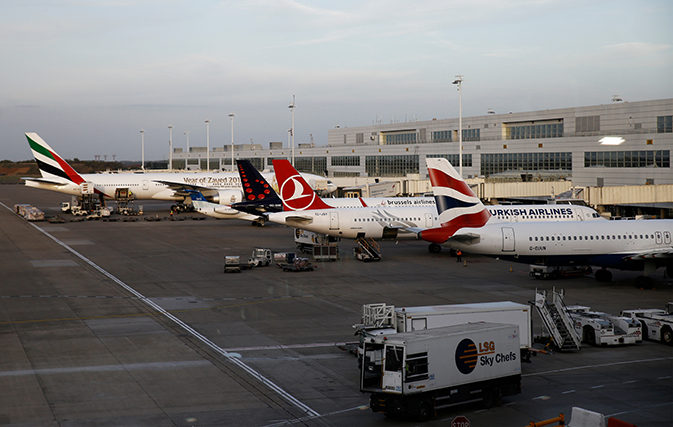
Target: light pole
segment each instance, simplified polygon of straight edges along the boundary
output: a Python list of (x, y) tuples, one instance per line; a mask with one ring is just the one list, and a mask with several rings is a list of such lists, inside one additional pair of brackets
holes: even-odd
[(229, 116), (231, 119), (231, 153), (232, 157), (231, 162), (232, 168), (232, 172), (235, 172), (234, 161), (234, 116), (235, 116), (234, 112), (229, 112)]
[(462, 175), (463, 177), (462, 170), (463, 161), (462, 156), (462, 92), (461, 88), (463, 79), (463, 75), (457, 75), (455, 79), (452, 84), (458, 84), (459, 100), (459, 159), (459, 174), (462, 179)]
[(172, 144), (172, 130), (173, 126), (171, 125), (168, 126), (169, 130), (169, 171), (172, 171), (172, 151), (173, 153)]
[(293, 94), (293, 99), (292, 103), (287, 107), (291, 109), (292, 115), (291, 133), (292, 141), (292, 150), (291, 148), (292, 156), (292, 166), (294, 167), (295, 160), (294, 149), (294, 119), (294, 110), (296, 107), (295, 101), (295, 97)]
[(145, 168), (145, 164), (144, 166), (145, 161), (144, 160), (145, 156), (144, 143), (144, 129), (142, 129), (140, 130), (141, 136), (141, 149), (142, 159), (141, 168), (144, 172)]
[(207, 119), (205, 120), (207, 132), (207, 152), (206, 159), (207, 167), (207, 171), (209, 171), (209, 127), (210, 119)]
[(187, 153), (191, 152), (190, 151), (189, 136), (190, 131), (186, 131), (185, 133), (184, 131), (184, 135), (186, 135), (187, 139)]

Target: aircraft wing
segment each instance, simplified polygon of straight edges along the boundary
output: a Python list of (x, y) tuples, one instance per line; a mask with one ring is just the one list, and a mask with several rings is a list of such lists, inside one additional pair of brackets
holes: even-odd
[(455, 234), (448, 239), (447, 241), (453, 241), (468, 244), (470, 244), (478, 242), (480, 238), (480, 235), (475, 233), (462, 233), (460, 234)]
[(669, 247), (670, 248), (663, 248), (653, 249), (634, 254), (629, 255), (624, 257), (624, 260), (641, 260), (652, 259), (673, 258), (673, 248)]
[(33, 181), (42, 183), (46, 184), (57, 185), (67, 185), (68, 183), (63, 181), (46, 179), (44, 178), (25, 177), (21, 177), (22, 180), (27, 181)]
[(198, 191), (206, 197), (210, 197), (216, 195), (219, 191), (210, 187), (206, 187), (198, 185), (184, 183), (180, 182), (176, 182), (161, 180), (153, 180), (153, 182), (157, 182), (166, 185), (167, 187), (175, 192), (175, 194), (180, 196), (185, 197), (189, 195), (191, 191)]
[(313, 216), (303, 215), (290, 215), (285, 218), (286, 223), (287, 222), (297, 222), (305, 224), (308, 224), (313, 222)]

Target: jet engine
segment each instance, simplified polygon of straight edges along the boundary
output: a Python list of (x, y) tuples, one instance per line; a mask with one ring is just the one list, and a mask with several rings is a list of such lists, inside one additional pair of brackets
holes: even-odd
[(242, 191), (238, 190), (218, 190), (220, 191), (215, 191), (211, 194), (204, 194), (204, 197), (211, 202), (226, 205), (230, 205), (242, 201)]

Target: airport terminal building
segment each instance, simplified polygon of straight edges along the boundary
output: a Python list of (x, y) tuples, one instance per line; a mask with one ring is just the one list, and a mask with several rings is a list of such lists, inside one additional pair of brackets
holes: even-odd
[[(597, 187), (621, 185), (672, 184), (671, 153), (673, 149), (673, 99), (635, 102), (615, 102), (604, 105), (467, 117), (462, 118), (463, 174), (465, 178), (483, 177), (488, 180), (547, 180), (572, 179), (573, 185)], [(409, 177), (426, 178), (425, 157), (446, 157), (458, 170), (459, 166), (459, 118), (391, 123), (359, 127), (337, 127), (328, 130), (328, 146), (300, 143), (294, 148), (295, 164), (298, 170), (332, 177), (374, 177), (378, 178)], [(206, 147), (193, 147), (187, 152), (175, 148), (173, 155), (173, 168), (206, 169), (206, 156), (210, 157), (210, 169), (230, 169), (232, 147), (225, 144), (206, 152)], [(274, 158), (290, 158), (292, 154), (286, 143), (270, 142), (268, 149), (256, 144), (234, 145), (234, 156), (238, 159), (250, 159), (258, 169), (268, 168)]]

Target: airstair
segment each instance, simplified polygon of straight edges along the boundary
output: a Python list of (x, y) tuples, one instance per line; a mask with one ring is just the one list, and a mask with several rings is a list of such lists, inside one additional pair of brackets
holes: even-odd
[(355, 240), (358, 246), (353, 248), (355, 257), (360, 260), (367, 262), (374, 261), (380, 261), (381, 259), (380, 248), (377, 242), (370, 238), (364, 237), (359, 237)]
[(572, 320), (567, 313), (562, 294), (553, 289), (552, 292), (552, 302), (548, 301), (546, 291), (538, 291), (536, 287), (535, 306), (546, 327), (560, 351), (579, 350), (581, 347), (581, 338), (573, 326)]

